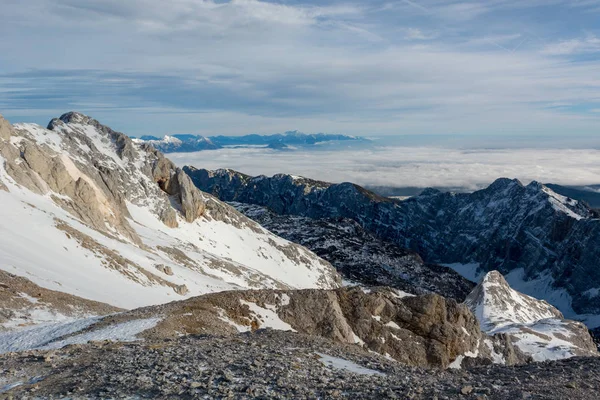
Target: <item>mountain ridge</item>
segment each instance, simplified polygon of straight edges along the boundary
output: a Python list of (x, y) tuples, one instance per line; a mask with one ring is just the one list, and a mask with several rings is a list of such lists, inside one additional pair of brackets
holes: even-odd
[(196, 186), (225, 200), (264, 206), (278, 214), (289, 214), (317, 218), (351, 218), (378, 238), (415, 251), (427, 262), (451, 265), (472, 265), (470, 274), (477, 276), (491, 270), (498, 270), (507, 275), (512, 284), (520, 282), (518, 289), (535, 297), (545, 299), (559, 307), (568, 316), (585, 318), (590, 327), (600, 325), (600, 295), (594, 288), (600, 288), (600, 275), (595, 267), (595, 262), (600, 256), (600, 249), (591, 244), (600, 240), (600, 223), (594, 211), (582, 203), (557, 194), (540, 183), (534, 182), (524, 186), (519, 180), (504, 178), (498, 179), (487, 188), (471, 193), (444, 193), (434, 189), (426, 189), (419, 195), (402, 201), (379, 196), (351, 183), (329, 184), (294, 176), (279, 174), (272, 177), (252, 177), (229, 170), (210, 171), (184, 167)]

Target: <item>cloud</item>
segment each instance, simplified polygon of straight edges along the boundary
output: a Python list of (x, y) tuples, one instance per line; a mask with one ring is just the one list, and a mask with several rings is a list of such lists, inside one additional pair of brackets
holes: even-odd
[[(394, 2), (319, 2), (239, 0), (224, 1), (175, 0), (168, 3), (157, 0), (3, 0), (0, 51), (0, 111), (17, 122), (33, 119), (40, 124), (65, 111), (76, 109), (106, 121), (129, 133), (171, 134), (170, 127), (190, 132), (242, 134), (257, 131), (266, 133), (296, 128), (307, 131), (337, 131), (360, 134), (433, 133), (557, 133), (563, 131), (595, 134), (599, 120), (598, 114), (589, 111), (599, 98), (598, 60), (558, 59), (543, 50), (560, 39), (545, 36), (548, 27), (533, 24), (531, 16), (538, 6), (558, 17), (567, 8), (583, 20), (594, 3), (579, 1), (577, 7), (563, 0), (533, 1), (493, 0), (481, 2), (441, 0), (417, 0)], [(569, 36), (576, 36), (575, 28), (567, 26)], [(550, 106), (559, 103), (573, 106), (560, 108)]]
[(545, 47), (542, 51), (543, 54), (559, 56), (578, 54), (595, 53), (600, 53), (600, 38), (592, 35), (582, 39), (572, 39), (550, 44)]
[(406, 35), (405, 37), (410, 40), (430, 40), (436, 38), (437, 35), (433, 33), (426, 33), (421, 30), (422, 29), (414, 28), (407, 28), (406, 31)]
[(359, 150), (296, 152), (280, 152), (262, 149), (227, 149), (194, 153), (183, 153), (169, 154), (169, 158), (179, 166), (189, 165), (206, 169), (230, 168), (252, 175), (285, 173), (299, 175), (332, 182), (350, 182), (370, 186), (415, 187), (460, 187), (474, 190), (485, 186), (500, 177), (517, 178), (528, 184), (531, 180), (568, 185), (600, 184), (600, 150), (579, 149), (570, 150), (554, 149), (463, 149), (420, 147), (386, 147)]

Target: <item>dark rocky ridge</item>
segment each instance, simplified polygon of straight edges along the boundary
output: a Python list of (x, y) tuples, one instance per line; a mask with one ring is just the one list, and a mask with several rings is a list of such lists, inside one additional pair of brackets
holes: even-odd
[(364, 229), (354, 220), (342, 217), (317, 219), (299, 216), (277, 214), (261, 206), (233, 202), (229, 203), (245, 215), (277, 235), (304, 246), (332, 264), (345, 279), (368, 286), (388, 286), (414, 294), (424, 294), (433, 292), (462, 302), (475, 285), (461, 276), (450, 268), (424, 262), (418, 254), (389, 242), (382, 241)]
[[(482, 271), (498, 270), (504, 274), (522, 267), (526, 281), (549, 273), (556, 288), (565, 288), (573, 300), (572, 307), (579, 314), (600, 314), (600, 294), (593, 291), (600, 286), (600, 271), (596, 266), (600, 257), (600, 221), (594, 218), (596, 214), (585, 204), (567, 200), (559, 201), (554, 193), (536, 181), (524, 187), (519, 181), (503, 178), (497, 180), (487, 188), (473, 193), (443, 193), (433, 189), (426, 190), (418, 196), (402, 201), (397, 201), (382, 197), (351, 183), (331, 184), (281, 174), (270, 177), (252, 177), (229, 170), (210, 171), (184, 167), (196, 186), (224, 200), (265, 206), (277, 214), (299, 215), (311, 218), (350, 218), (378, 238), (416, 251), (428, 263), (479, 263)], [(527, 294), (543, 298), (544, 292)]]

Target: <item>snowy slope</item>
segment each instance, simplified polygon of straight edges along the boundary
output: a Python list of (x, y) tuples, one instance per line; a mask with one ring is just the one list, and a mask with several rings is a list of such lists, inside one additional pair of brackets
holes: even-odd
[(125, 308), (161, 303), (195, 295), (229, 289), (252, 288), (331, 288), (339, 286), (339, 278), (331, 266), (306, 249), (275, 236), (220, 201), (188, 185), (180, 172), (159, 153), (145, 147), (81, 114), (71, 113), (52, 121), (47, 129), (31, 124), (17, 124), (8, 139), (0, 142), (0, 269), (29, 279), (42, 287)]
[(511, 288), (502, 275), (496, 271), (491, 271), (485, 275), (481, 282), (468, 296), (465, 303), (473, 312), (479, 321), (482, 331), (492, 335), (504, 333), (511, 335), (514, 343), (522, 352), (531, 356), (536, 361), (540, 361), (566, 358), (578, 355), (597, 355), (596, 348), (585, 326), (579, 322), (564, 319), (563, 315), (554, 307), (548, 303), (523, 294)]

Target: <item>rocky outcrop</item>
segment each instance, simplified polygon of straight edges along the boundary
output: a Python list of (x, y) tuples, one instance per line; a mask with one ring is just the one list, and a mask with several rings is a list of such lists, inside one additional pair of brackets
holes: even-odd
[[(498, 358), (496, 352), (508, 354), (501, 362), (516, 363), (526, 360), (512, 346), (510, 341), (490, 338), (481, 333), (477, 320), (466, 306), (437, 295), (411, 296), (400, 297), (394, 290), (383, 288), (368, 290), (355, 287), (332, 290), (319, 290), (273, 291), (269, 290), (224, 292), (206, 295), (164, 305), (139, 309), (103, 320), (96, 328), (132, 320), (143, 320), (159, 317), (163, 319), (154, 327), (140, 334), (150, 340), (175, 337), (182, 334), (234, 334), (266, 328), (296, 331), (303, 334), (318, 336), (342, 343), (355, 344), (409, 365), (445, 368), (458, 360), (458, 366), (465, 357), (479, 357), (480, 361), (489, 363)], [(485, 350), (484, 339), (494, 343), (493, 351)]]
[(402, 201), (384, 198), (351, 183), (333, 184), (285, 175), (251, 177), (231, 170), (210, 171), (185, 167), (185, 171), (191, 176), (196, 186), (225, 200), (264, 206), (278, 214), (287, 214), (315, 218), (350, 218), (379, 239), (416, 251), (426, 262), (448, 264), (470, 264), (481, 272), (496, 270), (506, 273), (513, 271), (522, 275), (524, 280), (541, 280), (539, 285), (529, 285), (531, 296), (550, 299), (554, 289), (565, 289), (571, 298), (574, 311), (579, 314), (600, 314), (600, 271), (596, 267), (600, 254), (600, 247), (593, 244), (600, 241), (600, 221), (593, 210), (582, 203), (557, 194), (540, 183), (523, 184), (516, 180), (500, 178), (487, 188), (473, 193), (445, 193), (432, 189), (425, 190), (422, 194)]
[(12, 128), (12, 127), (8, 121), (4, 119), (2, 115), (0, 115), (0, 140), (8, 141), (13, 133)]
[(576, 356), (599, 356), (597, 349), (585, 325), (580, 322), (564, 319), (562, 313), (549, 304), (518, 292), (511, 288), (502, 275), (495, 270), (487, 274), (467, 298), (464, 303), (473, 311), (480, 323), (482, 331), (492, 335), (502, 334), (508, 336), (517, 348), (537, 361), (565, 358)]
[[(203, 197), (187, 175), (159, 152), (154, 150), (150, 147), (145, 147), (145, 149), (153, 154), (156, 159), (153, 164), (152, 171), (153, 178), (162, 190), (174, 199), (184, 217), (187, 222), (192, 222), (203, 215), (206, 208)], [(167, 213), (161, 217), (167, 226), (173, 227), (178, 225), (172, 213)]]

